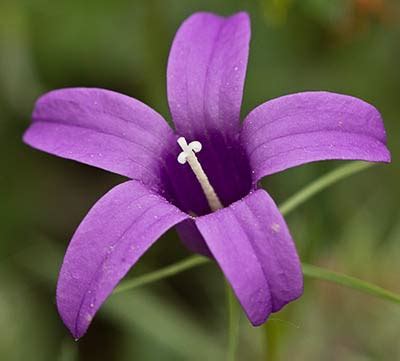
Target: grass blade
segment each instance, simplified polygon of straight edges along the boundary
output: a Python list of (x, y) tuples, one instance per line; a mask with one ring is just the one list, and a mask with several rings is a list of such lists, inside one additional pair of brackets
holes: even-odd
[[(322, 280), (337, 284), (360, 291), (385, 300), (400, 304), (400, 295), (368, 282), (361, 280), (357, 278), (305, 263), (302, 263), (303, 273), (305, 277)], [(120, 286), (116, 289), (115, 293), (122, 292), (172, 276), (180, 272), (205, 264), (210, 262), (210, 260), (204, 257), (195, 255), (166, 267), (162, 268), (158, 270), (130, 280), (121, 282)]]
[(340, 273), (336, 272), (312, 265), (303, 263), (302, 265), (303, 271), (304, 276), (311, 278), (322, 280), (337, 284), (360, 291), (385, 300), (400, 304), (400, 295), (393, 292), (387, 290), (374, 284), (361, 280), (357, 278)]
[(114, 294), (122, 292), (154, 282), (163, 279), (173, 276), (181, 272), (186, 270), (206, 263), (209, 261), (207, 258), (195, 255), (194, 255), (165, 267), (152, 272), (146, 273), (145, 275), (121, 282), (119, 286), (114, 290)]
[(374, 163), (360, 162), (351, 162), (340, 167), (322, 176), (305, 187), (285, 201), (280, 205), (279, 209), (283, 215), (287, 215), (309, 199), (326, 188), (339, 181), (353, 174), (357, 173), (374, 165)]

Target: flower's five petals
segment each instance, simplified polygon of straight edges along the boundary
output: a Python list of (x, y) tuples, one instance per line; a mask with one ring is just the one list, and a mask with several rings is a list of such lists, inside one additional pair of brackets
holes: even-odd
[(173, 132), (161, 116), (153, 110), (142, 103), (130, 97), (107, 90), (91, 88), (70, 88), (50, 92), (41, 97), (37, 102), (32, 116), (33, 122), (24, 136), (24, 141), (35, 148), (66, 158), (75, 160), (139, 180), (148, 185), (156, 185), (160, 183), (161, 156), (165, 157), (175, 144)]
[(251, 322), (255, 325), (259, 325), (266, 321), (270, 313), (280, 310), (284, 305), (300, 296), (303, 290), (303, 278), (299, 259), (294, 245), (284, 220), (270, 196), (263, 190), (257, 190), (241, 200), (227, 207), (212, 214), (201, 217), (196, 220), (197, 225), (215, 259), (224, 273)]
[(167, 72), (167, 80), (168, 100), (173, 119), (178, 133), (192, 139), (198, 139), (198, 135), (212, 130), (222, 132), (226, 135), (235, 135), (239, 130), (240, 110), (248, 56), (250, 37), (250, 22), (247, 13), (239, 13), (227, 18), (222, 17), (209, 13), (196, 13), (187, 19), (182, 25), (175, 36), (169, 57)]
[(386, 146), (386, 137), (382, 119), (378, 111), (371, 105), (354, 97), (327, 92), (304, 92), (285, 96), (266, 102), (249, 113), (244, 122), (241, 136), (242, 144), (246, 149), (253, 171), (253, 182), (257, 182), (262, 177), (302, 164), (315, 161), (333, 159), (360, 160), (380, 162), (390, 162), (390, 154)]
[(64, 322), (75, 338), (81, 337), (86, 331), (96, 312), (120, 280), (150, 246), (165, 232), (170, 228), (188, 217), (188, 216), (159, 196), (154, 194), (137, 181), (128, 181), (114, 188), (96, 203), (76, 231), (66, 253), (60, 273), (57, 288), (57, 304), (59, 312)]

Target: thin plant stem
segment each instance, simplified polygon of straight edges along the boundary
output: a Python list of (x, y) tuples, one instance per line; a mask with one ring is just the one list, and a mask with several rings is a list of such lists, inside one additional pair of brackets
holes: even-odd
[(323, 268), (308, 264), (302, 263), (303, 274), (307, 277), (326, 281), (357, 290), (371, 295), (394, 303), (400, 304), (400, 295), (385, 289), (381, 287), (366, 281), (361, 280), (357, 278)]
[(303, 188), (281, 204), (279, 208), (282, 214), (286, 215), (315, 195), (333, 184), (351, 175), (359, 172), (372, 166), (375, 163), (359, 162), (351, 162), (332, 171), (324, 175)]
[[(305, 277), (331, 282), (345, 287), (354, 289), (397, 304), (400, 304), (400, 295), (398, 294), (366, 281), (334, 271), (308, 264), (303, 262), (302, 265), (303, 273)], [(123, 281), (116, 289), (113, 293), (118, 293), (128, 291), (140, 286), (152, 283), (172, 276), (183, 271), (212, 262), (210, 260), (202, 256), (195, 255), (160, 269), (135, 278), (131, 280)]]
[(145, 275), (134, 278), (130, 280), (124, 281), (114, 290), (114, 294), (127, 291), (132, 289), (138, 287), (164, 279), (175, 275), (181, 272), (209, 262), (207, 258), (195, 255), (194, 255), (165, 267), (152, 272), (146, 273)]
[(76, 342), (74, 341), (69, 337), (68, 338), (64, 338), (61, 343), (60, 354), (58, 358), (56, 359), (59, 361), (77, 361), (78, 359), (78, 351)]
[(237, 302), (232, 290), (228, 282), (224, 282), (226, 283), (225, 290), (226, 288), (226, 294), (228, 314), (228, 344), (227, 361), (235, 361), (236, 357), (236, 353), (238, 348), (239, 334), (239, 328), (240, 314)]
[(276, 322), (272, 322), (271, 318), (263, 327), (264, 336), (265, 340), (265, 360), (270, 361), (274, 361), (278, 359), (278, 348), (279, 332), (278, 328), (279, 326)]

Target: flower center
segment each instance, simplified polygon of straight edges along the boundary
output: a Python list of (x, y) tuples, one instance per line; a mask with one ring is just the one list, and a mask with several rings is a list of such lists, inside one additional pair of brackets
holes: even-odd
[(184, 164), (187, 162), (191, 168), (200, 184), (203, 191), (205, 195), (211, 210), (215, 211), (224, 207), (222, 204), (214, 189), (210, 183), (208, 178), (195, 154), (201, 151), (203, 145), (198, 141), (193, 141), (188, 144), (184, 137), (180, 137), (177, 141), (180, 146), (182, 150), (177, 159), (180, 164)]

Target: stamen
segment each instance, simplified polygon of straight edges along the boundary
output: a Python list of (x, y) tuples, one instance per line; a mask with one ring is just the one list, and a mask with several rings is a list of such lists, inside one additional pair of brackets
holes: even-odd
[(199, 182), (206, 197), (211, 210), (215, 211), (224, 207), (223, 206), (203, 169), (195, 153), (200, 152), (202, 148), (202, 144), (198, 141), (193, 141), (188, 144), (184, 137), (180, 137), (177, 141), (181, 148), (182, 148), (182, 152), (179, 154), (177, 159), (180, 164), (184, 164), (188, 162), (197, 179)]

